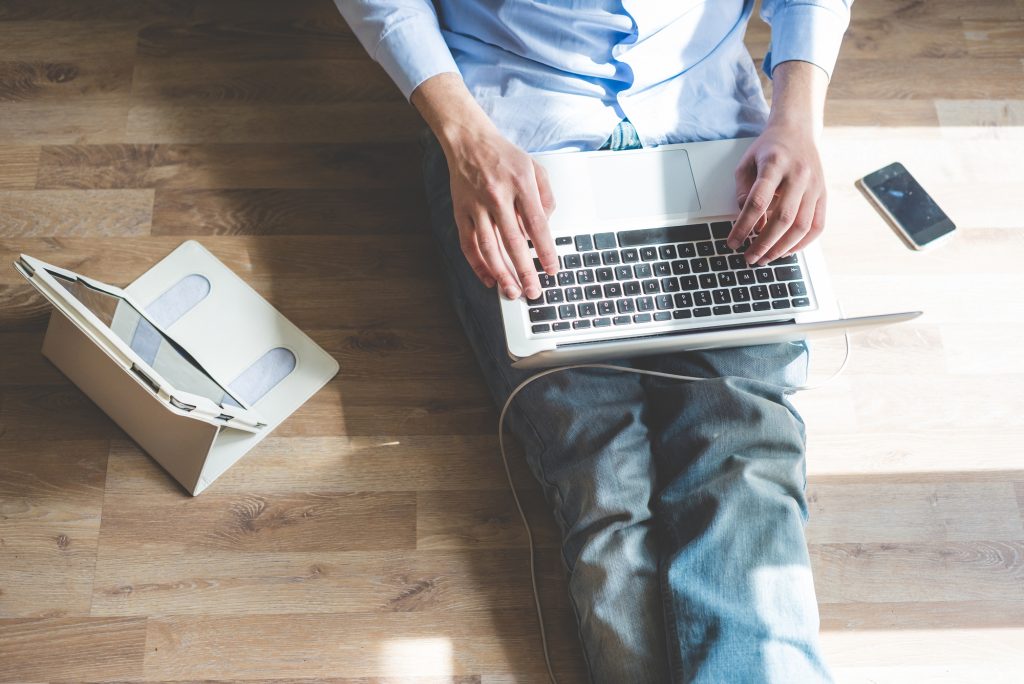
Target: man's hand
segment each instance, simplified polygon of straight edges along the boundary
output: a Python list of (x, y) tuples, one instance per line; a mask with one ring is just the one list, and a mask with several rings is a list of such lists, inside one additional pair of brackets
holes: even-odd
[(821, 69), (807, 62), (789, 61), (778, 65), (773, 73), (774, 90), (771, 113), (764, 131), (745, 153), (736, 170), (737, 199), (741, 210), (727, 242), (734, 249), (754, 230), (758, 235), (744, 254), (748, 264), (763, 264), (802, 249), (820, 235), (824, 227), (826, 200), (824, 177), (818, 146), (822, 123), (827, 76)]
[(552, 276), (557, 272), (558, 260), (547, 222), (555, 204), (544, 169), (500, 134), (475, 102), (457, 74), (441, 74), (427, 80), (413, 92), (412, 100), (440, 141), (448, 162), (454, 213), (463, 253), (480, 280), (490, 288), (497, 283), (505, 296), (513, 300), (524, 292), (529, 299), (540, 297), (541, 288), (527, 241), (532, 241), (543, 269)]

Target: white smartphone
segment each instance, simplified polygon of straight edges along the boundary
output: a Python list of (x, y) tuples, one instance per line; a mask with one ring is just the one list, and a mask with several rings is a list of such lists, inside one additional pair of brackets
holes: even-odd
[(858, 180), (855, 184), (868, 198), (891, 226), (910, 248), (920, 250), (933, 247), (951, 238), (956, 228), (952, 221), (900, 162), (895, 162)]

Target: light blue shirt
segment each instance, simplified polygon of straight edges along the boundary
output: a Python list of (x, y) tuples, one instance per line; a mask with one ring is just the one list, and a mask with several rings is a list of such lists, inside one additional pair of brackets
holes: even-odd
[[(421, 82), (441, 72), (458, 72), (477, 101), (505, 136), (529, 152), (562, 149), (590, 150), (601, 146), (622, 118), (631, 120), (645, 146), (676, 142), (758, 135), (769, 112), (759, 80), (743, 38), (754, 0), (434, 0), (334, 0), (366, 51), (379, 62), (408, 99)], [(831, 76), (849, 19), (851, 0), (762, 0), (761, 17), (772, 26), (771, 44), (762, 67), (769, 76), (776, 65), (791, 60), (811, 62)]]

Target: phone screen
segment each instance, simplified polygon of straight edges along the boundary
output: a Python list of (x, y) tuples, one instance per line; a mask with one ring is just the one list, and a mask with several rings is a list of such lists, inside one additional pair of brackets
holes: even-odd
[(921, 246), (954, 230), (954, 224), (912, 175), (899, 162), (888, 166), (866, 177), (865, 184), (872, 193), (917, 245)]

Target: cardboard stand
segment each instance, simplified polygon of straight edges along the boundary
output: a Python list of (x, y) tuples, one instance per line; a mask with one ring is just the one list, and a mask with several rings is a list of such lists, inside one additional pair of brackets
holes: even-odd
[(52, 362), (194, 496), (200, 493), (326, 384), (339, 371), (338, 363), (200, 244), (188, 240), (123, 290), (23, 255), (14, 265), (54, 307), (41, 351)]

